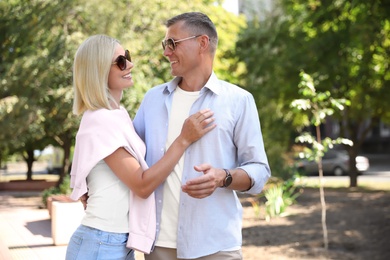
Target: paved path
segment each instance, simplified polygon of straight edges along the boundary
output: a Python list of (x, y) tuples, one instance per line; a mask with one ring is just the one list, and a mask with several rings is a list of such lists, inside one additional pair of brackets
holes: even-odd
[[(40, 192), (20, 192), (0, 191), (0, 260), (58, 260), (65, 259), (66, 246), (54, 246), (51, 234), (51, 220), (47, 209), (42, 209), (41, 197)], [(143, 259), (143, 256), (137, 254), (137, 260)]]
[[(2, 244), (0, 257), (5, 260), (12, 259), (44, 260), (61, 259), (65, 259), (66, 246), (54, 246), (51, 236), (51, 221), (47, 209), (40, 208), (41, 200), (39, 192), (0, 192), (0, 244)], [(8, 247), (8, 253), (4, 251)]]

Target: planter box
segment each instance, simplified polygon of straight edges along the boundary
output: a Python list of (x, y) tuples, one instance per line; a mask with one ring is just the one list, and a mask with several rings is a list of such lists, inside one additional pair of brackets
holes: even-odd
[(71, 236), (80, 224), (82, 219), (84, 215), (84, 209), (82, 203), (79, 201), (74, 201), (64, 195), (57, 195), (49, 197), (48, 202), (48, 207), (49, 213), (51, 217), (51, 228), (53, 243), (55, 245), (67, 245)]
[(56, 181), (36, 180), (11, 180), (13, 181), (4, 182), (0, 182), (0, 191), (42, 191), (48, 188), (55, 186), (57, 183)]
[[(73, 203), (74, 203), (78, 202), (73, 200), (70, 197), (64, 194), (55, 194), (53, 195), (49, 195), (51, 196), (47, 197), (47, 207), (49, 214), (50, 217), (52, 217), (52, 206), (53, 202)], [(80, 202), (79, 202), (80, 204), (82, 203)]]

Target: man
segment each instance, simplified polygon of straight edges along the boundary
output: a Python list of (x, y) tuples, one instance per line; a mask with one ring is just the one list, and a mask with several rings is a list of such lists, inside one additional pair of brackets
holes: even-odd
[(200, 259), (205, 260), (228, 259), (242, 259), (241, 247), (242, 241), (242, 208), (235, 191), (243, 191), (253, 194), (259, 194), (270, 176), (270, 171), (264, 148), (259, 119), (254, 99), (250, 93), (236, 86), (218, 79), (213, 71), (213, 62), (218, 42), (218, 38), (214, 23), (205, 15), (197, 11), (179, 15), (167, 21), (167, 31), (163, 44), (164, 54), (170, 61), (172, 75), (176, 77), (170, 82), (155, 87), (148, 91), (133, 122), (137, 132), (145, 142), (147, 147), (146, 162), (151, 165), (161, 158), (166, 150), (180, 132), (180, 127), (186, 117), (203, 108), (209, 108), (214, 112), (217, 128), (189, 147), (167, 180), (156, 191), (157, 217), (157, 233), (154, 251), (149, 255), (145, 255), (145, 260)]

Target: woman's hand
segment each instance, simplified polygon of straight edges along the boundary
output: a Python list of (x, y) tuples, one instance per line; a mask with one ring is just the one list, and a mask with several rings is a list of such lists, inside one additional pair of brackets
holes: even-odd
[(182, 128), (181, 133), (179, 137), (188, 145), (198, 140), (202, 137), (207, 133), (214, 129), (216, 126), (215, 124), (211, 124), (216, 120), (212, 117), (215, 113), (209, 109), (204, 109), (188, 117), (185, 121)]
[(87, 203), (88, 197), (89, 199), (88, 193), (86, 193), (82, 195), (79, 200), (80, 200), (83, 205), (84, 209), (85, 211), (87, 207)]

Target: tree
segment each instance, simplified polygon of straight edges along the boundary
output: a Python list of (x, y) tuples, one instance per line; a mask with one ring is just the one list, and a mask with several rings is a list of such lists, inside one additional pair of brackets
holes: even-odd
[(329, 91), (334, 98), (347, 98), (352, 104), (341, 114), (332, 117), (340, 123), (340, 135), (353, 141), (354, 145), (347, 148), (350, 158), (350, 187), (357, 187), (357, 171), (355, 163), (355, 159), (367, 135), (379, 120), (390, 122), (390, 104), (382, 101), (390, 98), (389, 86), (390, 82), (389, 59), (390, 51), (390, 15), (389, 2), (377, 0), (368, 2), (360, 0), (354, 1), (309, 1), (297, 0), (291, 1), (279, 0), (282, 15), (271, 15), (264, 21), (253, 21), (237, 43), (237, 53), (246, 64), (249, 82), (253, 87), (253, 91), (264, 104), (269, 104), (276, 112), (270, 122), (280, 121), (285, 122), (286, 128), (294, 127), (293, 116), (288, 105), (297, 97), (298, 74), (301, 69), (313, 76), (317, 82), (317, 89), (322, 92)]
[[(136, 85), (124, 94), (123, 104), (133, 116), (146, 90), (171, 78), (169, 71), (169, 63), (162, 54), (161, 42), (165, 34), (164, 21), (174, 15), (190, 10), (199, 10), (209, 14), (216, 24), (221, 34), (221, 51), (216, 55), (222, 59), (224, 52), (234, 49), (234, 43), (228, 38), (234, 38), (244, 23), (243, 19), (227, 12), (213, 0), (199, 0), (179, 2), (163, 2), (159, 0), (145, 1), (128, 0), (114, 1), (92, 0), (88, 1), (78, 0), (6, 0), (0, 2), (0, 29), (2, 33), (0, 37), (0, 101), (0, 126), (2, 130), (0, 134), (0, 143), (4, 151), (17, 152), (32, 155), (31, 151), (43, 149), (42, 145), (60, 146), (64, 151), (64, 161), (59, 185), (71, 164), (71, 152), (80, 119), (72, 115), (72, 68), (74, 55), (80, 43), (93, 34), (106, 34), (120, 40), (122, 45), (131, 51), (134, 61), (133, 77)], [(216, 71), (225, 77), (232, 77), (233, 73), (227, 73), (224, 62), (217, 62)], [(27, 161), (32, 165), (35, 159), (31, 158)]]
[[(9, 119), (8, 124), (4, 126), (4, 133), (13, 141), (13, 151), (22, 154), (28, 166), (27, 177), (29, 181), (32, 177), (32, 165), (35, 160), (34, 155), (34, 150), (43, 150), (46, 145), (56, 143), (56, 136), (61, 136), (61, 132), (75, 132), (76, 124), (67, 124), (66, 119), (71, 111), (71, 102), (65, 98), (66, 94), (63, 90), (71, 86), (71, 64), (73, 57), (72, 48), (67, 47), (73, 42), (70, 40), (72, 16), (72, 8), (75, 1), (9, 1), (1, 7), (5, 14), (2, 18), (2, 29), (5, 33), (1, 39), (1, 46), (4, 68), (0, 70), (3, 79), (1, 98), (14, 97), (19, 101), (1, 116)], [(58, 117), (58, 113), (52, 113), (57, 107), (63, 117)], [(60, 128), (55, 129), (49, 125), (56, 125)], [(69, 139), (73, 140), (74, 134)]]
[(319, 183), (320, 197), (322, 210), (321, 221), (323, 232), (324, 247), (328, 250), (328, 235), (326, 221), (326, 204), (323, 183), (323, 179), (322, 158), (325, 152), (335, 144), (339, 144), (343, 143), (348, 145), (352, 145), (351, 141), (347, 139), (339, 138), (335, 140), (328, 138), (322, 138), (320, 127), (321, 123), (323, 123), (327, 116), (330, 116), (334, 114), (336, 110), (344, 110), (345, 105), (350, 105), (350, 101), (343, 99), (335, 99), (331, 97), (329, 91), (317, 93), (314, 84), (313, 78), (309, 75), (303, 72), (300, 72), (301, 80), (299, 87), (299, 92), (303, 98), (294, 100), (291, 104), (294, 112), (302, 115), (309, 118), (311, 124), (315, 126), (316, 131), (316, 135), (315, 139), (310, 133), (304, 133), (297, 137), (297, 141), (301, 143), (307, 143), (311, 145), (311, 148), (306, 149), (305, 153), (303, 154), (306, 159), (318, 161)]

